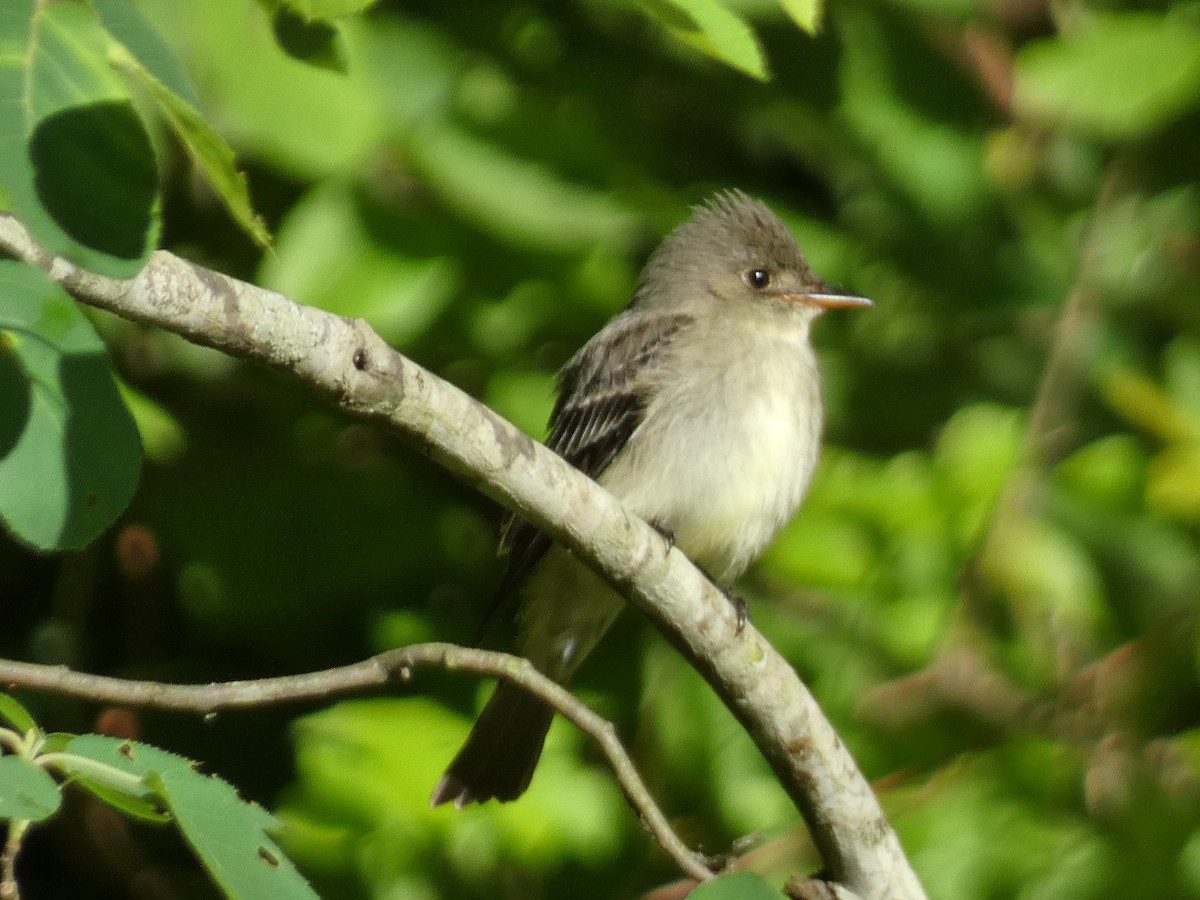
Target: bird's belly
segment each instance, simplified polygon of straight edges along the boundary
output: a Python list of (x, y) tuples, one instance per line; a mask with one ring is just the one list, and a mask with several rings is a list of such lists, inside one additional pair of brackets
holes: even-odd
[(691, 408), (685, 403), (649, 411), (662, 416), (655, 427), (641, 430), (600, 481), (641, 517), (671, 530), (680, 549), (716, 579), (727, 582), (739, 574), (793, 514), (806, 489), (816, 460), (820, 410), (798, 400), (794, 393), (776, 390), (760, 392), (739, 408), (724, 404), (725, 417), (715, 419), (711, 403)]
[[(720, 422), (705, 422), (705, 411), (680, 407), (656, 420), (658, 426), (637, 434), (599, 480), (635, 513), (655, 525), (671, 529), (678, 547), (717, 581), (727, 584), (736, 578), (794, 512), (808, 483), (815, 461), (819, 420), (810, 420), (790, 396), (768, 393)], [(571, 553), (555, 544), (533, 570), (525, 587), (520, 648), (540, 670), (560, 680), (568, 679), (624, 606), (622, 598)]]

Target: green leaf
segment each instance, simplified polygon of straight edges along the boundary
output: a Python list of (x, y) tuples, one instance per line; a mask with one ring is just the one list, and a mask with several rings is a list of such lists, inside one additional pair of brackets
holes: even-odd
[(1150, 132), (1200, 104), (1200, 30), (1185, 22), (1149, 13), (1099, 15), (1091, 25), (1067, 36), (1031, 42), (1016, 56), (1014, 105), (1024, 115), (1051, 122), (1066, 124), (1106, 138), (1131, 138)]
[(1095, 639), (1111, 629), (1111, 610), (1105, 603), (1104, 586), (1096, 563), (1076, 536), (1047, 522), (1031, 519), (1017, 521), (994, 533), (982, 570), (993, 585), (1006, 592), (1014, 604), (1029, 614), (1051, 616), (1078, 639)]
[[(235, 136), (239, 151), (262, 161), (287, 178), (302, 182), (338, 175), (357, 180), (378, 157), (383, 123), (379, 99), (407, 92), (410, 83), (391, 80), (380, 90), (370, 90), (362, 78), (375, 79), (374, 67), (381, 56), (394, 67), (405, 68), (404, 48), (379, 47), (379, 54), (365, 59), (362, 46), (377, 43), (369, 39), (387, 28), (355, 29), (354, 41), (347, 41), (352, 75), (346, 77), (295, 61), (280, 48), (271, 27), (270, 14), (241, 0), (212, 0), (198, 4), (158, 3), (146, 5), (147, 13), (166, 28), (177, 29), (194, 52), (189, 56), (189, 70), (197, 82), (206, 85), (207, 115), (221, 123), (222, 134)], [(414, 65), (415, 79), (421, 78), (421, 69)]]
[(17, 537), (42, 550), (58, 550), (83, 547), (109, 526), (128, 504), (137, 485), (141, 461), (140, 447), (135, 426), (117, 391), (105, 349), (88, 320), (65, 293), (38, 271), (12, 260), (0, 262), (0, 517)]
[(702, 884), (687, 895), (689, 900), (779, 900), (783, 895), (758, 875), (750, 872), (735, 872), (719, 876)]
[(172, 816), (164, 810), (162, 802), (153, 791), (147, 786), (143, 797), (128, 791), (117, 789), (111, 785), (83, 775), (72, 774), (73, 782), (84, 788), (106, 804), (131, 818), (150, 824), (165, 824), (172, 821)]
[(34, 0), (13, 0), (0, 6), (0, 184), (13, 210), (49, 249), (97, 273), (126, 278), (138, 272), (157, 240), (160, 227), (158, 176), (153, 147), (124, 84), (107, 65), (110, 39), (90, 5), (76, 0), (38, 4), (34, 15)]
[(44, 754), (61, 752), (65, 751), (66, 747), (76, 736), (74, 733), (66, 732), (51, 732), (43, 735), (40, 742), (39, 753)]
[(438, 126), (419, 129), (408, 148), (413, 165), (447, 204), (509, 244), (542, 251), (572, 254), (602, 243), (620, 243), (632, 238), (638, 220), (632, 211), (598, 191), (563, 182), (543, 166), (508, 155), (496, 146), (449, 127)]
[(764, 554), (762, 564), (770, 571), (796, 584), (853, 589), (866, 584), (878, 565), (870, 532), (853, 518), (830, 511), (812, 509), (804, 516), (796, 518), (786, 526)]
[(1135, 426), (1166, 442), (1200, 442), (1200, 416), (1178, 403), (1159, 385), (1140, 372), (1127, 368), (1120, 368), (1100, 376), (1101, 395), (1112, 410)]
[(270, 233), (254, 211), (246, 178), (237, 168), (233, 148), (204, 119), (196, 109), (177, 95), (129, 52), (121, 48), (113, 52), (113, 65), (135, 79), (146, 89), (173, 132), (187, 149), (195, 165), (222, 201), (240, 227), (259, 245), (265, 247), (270, 244)]
[(191, 761), (147, 744), (98, 735), (82, 735), (69, 745), (69, 752), (90, 758), (143, 778), (169, 809), (181, 832), (227, 897), (251, 899), (267, 898), (315, 900), (317, 896), (267, 832), (278, 827), (273, 817), (259, 806), (241, 800), (232, 786), (219, 778), (198, 773)]
[(1114, 508), (1137, 509), (1142, 501), (1146, 455), (1139, 442), (1130, 434), (1114, 434), (1085, 445), (1060, 462), (1054, 469), (1055, 478), (1070, 489), (1089, 499)]
[(133, 818), (153, 824), (161, 824), (171, 821), (171, 816), (165, 811), (163, 802), (145, 778), (85, 755), (69, 752), (70, 745), (77, 739), (78, 735), (55, 735), (54, 750), (49, 745), (43, 750), (47, 754), (55, 751), (54, 766), (74, 783), (87, 790), (109, 805)]
[(967, 506), (989, 510), (1002, 490), (1019, 455), (1023, 432), (1020, 412), (988, 402), (962, 406), (946, 424), (939, 438), (935, 454), (935, 464), (945, 484), (955, 492), (960, 501), (959, 513), (968, 513)]
[(230, 898), (317, 898), (316, 894), (267, 832), (278, 828), (278, 823), (261, 807), (240, 800), (232, 786), (215, 776), (205, 776), (188, 768), (170, 770), (154, 776), (182, 832), (217, 883)]
[(31, 714), (13, 696), (0, 692), (0, 716), (20, 732), (24, 734), (36, 727), (36, 723)]
[(1163, 361), (1165, 386), (1176, 403), (1193, 415), (1200, 416), (1200, 338), (1192, 338), (1182, 335), (1172, 340), (1165, 352)]
[(265, 259), (260, 283), (301, 301), (341, 315), (366, 318), (389, 343), (402, 347), (422, 336), (454, 297), (461, 280), (458, 261), (448, 256), (413, 258), (385, 245), (370, 234), (351, 193), (341, 186), (315, 191), (295, 206), (280, 230), (276, 253)]
[[(752, 28), (740, 15), (718, 0), (643, 0), (643, 7), (679, 41), (758, 80), (767, 81), (769, 76), (765, 55)], [(790, 0), (798, 5), (802, 0)]]
[[(296, 729), (296, 765), (303, 791), (288, 798), (291, 811), (330, 825), (343, 824), (355, 830), (370, 829), (369, 841), (391, 860), (421, 852), (408, 839), (425, 823), (451, 823), (462, 815), (448, 807), (430, 808), (428, 794), (468, 727), (467, 721), (428, 699), (377, 699), (342, 703), (299, 720)], [(482, 830), (473, 830), (467, 840), (479, 842), (452, 852), (473, 858), (472, 864), (494, 869), (498, 847), (508, 859), (533, 866), (563, 855), (594, 865), (618, 851), (624, 813), (618, 789), (608, 775), (580, 762), (580, 735), (561, 722), (550, 733), (536, 779), (520, 804), (496, 805), (474, 811)], [(398, 834), (391, 823), (405, 822), (405, 830)]]
[(356, 42), (357, 68), (368, 80), (368, 94), (389, 131), (406, 136), (423, 121), (444, 117), (462, 93), (468, 55), (437, 32), (408, 21), (389, 21), (386, 25), (367, 30)]
[(178, 459), (188, 445), (187, 433), (178, 419), (162, 405), (124, 382), (118, 380), (118, 390), (136, 425), (144, 454), (148, 459), (161, 464), (170, 463)]
[(323, 19), (313, 20), (306, 19), (287, 7), (280, 7), (272, 17), (272, 24), (278, 44), (292, 58), (305, 63), (344, 74), (348, 67), (345, 45), (335, 24)]
[(286, 5), (292, 9), (298, 14), (310, 20), (327, 19), (359, 13), (375, 5), (379, 0), (287, 0)]
[(549, 374), (500, 370), (489, 379), (484, 394), (486, 404), (526, 433), (538, 440), (545, 440), (547, 435), (547, 425), (554, 403), (554, 380)]
[(780, 0), (781, 6), (796, 25), (809, 34), (814, 35), (820, 30), (823, 11), (823, 6), (821, 0)]
[(160, 35), (144, 17), (131, 0), (91, 0), (105, 29), (148, 70), (181, 99), (195, 107), (199, 107), (199, 99), (191, 82), (175, 55)]
[(39, 821), (49, 818), (57, 811), (61, 802), (61, 791), (58, 784), (44, 770), (26, 758), (12, 755), (0, 756), (0, 818)]
[(1149, 508), (1164, 516), (1190, 522), (1200, 522), (1200, 443), (1179, 443), (1168, 446), (1151, 461), (1146, 473), (1146, 503)]

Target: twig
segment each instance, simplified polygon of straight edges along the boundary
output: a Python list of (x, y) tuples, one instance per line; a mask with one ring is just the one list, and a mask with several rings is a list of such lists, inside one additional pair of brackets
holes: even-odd
[(544, 701), (598, 743), (629, 802), (658, 843), (686, 874), (700, 881), (714, 877), (700, 855), (689, 849), (673, 830), (646, 787), (611, 723), (599, 716), (561, 686), (538, 671), (524, 657), (443, 643), (429, 643), (397, 648), (353, 664), (298, 675), (210, 684), (177, 684), (123, 679), (77, 672), (67, 668), (0, 659), (0, 682), (16, 687), (46, 691), (98, 703), (149, 708), (202, 715), (283, 703), (320, 700), (409, 680), (413, 669), (435, 667), (498, 677), (513, 681)]
[(644, 612), (713, 687), (750, 734), (808, 824), (828, 876), (868, 900), (921, 898), (925, 895), (871, 789), (847, 749), (793, 669), (752, 625), (741, 630), (724, 595), (678, 550), (670, 548), (655, 530), (625, 510), (614, 497), (467, 395), (394, 351), (363, 320), (351, 320), (298, 304), (281, 295), (208, 270), (160, 250), (134, 279), (119, 281), (89, 273), (43, 249), (24, 226), (10, 215), (0, 215), (0, 248), (40, 268), (80, 300), (128, 319), (159, 326), (200, 344), (281, 369), (354, 414), (398, 430), (435, 461), (526, 519), (582, 558)]
[(7, 834), (3, 851), (0, 855), (0, 900), (20, 900), (20, 891), (19, 884), (16, 878), (16, 862), (23, 844), (24, 837), (30, 825), (29, 820), (15, 819), (9, 821)]
[(910, 675), (881, 684), (866, 693), (857, 705), (856, 714), (865, 720), (898, 730), (926, 720), (946, 710), (963, 711), (991, 727), (1003, 729), (1030, 722), (1036, 702), (1029, 694), (969, 645), (956, 645), (943, 652), (926, 667)]

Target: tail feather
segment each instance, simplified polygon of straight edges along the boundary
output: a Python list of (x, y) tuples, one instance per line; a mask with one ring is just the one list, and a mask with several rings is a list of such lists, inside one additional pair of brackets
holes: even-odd
[(466, 741), (434, 789), (430, 802), (433, 807), (452, 800), (459, 809), (473, 802), (481, 803), (493, 798), (505, 803), (520, 796), (529, 785), (554, 714), (552, 709), (513, 683), (502, 680), (473, 727)]

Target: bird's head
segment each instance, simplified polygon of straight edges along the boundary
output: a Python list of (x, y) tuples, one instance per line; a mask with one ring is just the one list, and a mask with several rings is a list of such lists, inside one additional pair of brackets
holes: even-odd
[(815, 275), (789, 231), (768, 207), (739, 191), (721, 192), (706, 204), (696, 208), (691, 218), (667, 237), (646, 266), (636, 297), (639, 304), (684, 309), (715, 303), (747, 310), (766, 308), (811, 319), (826, 309), (871, 306), (869, 299), (839, 291)]

